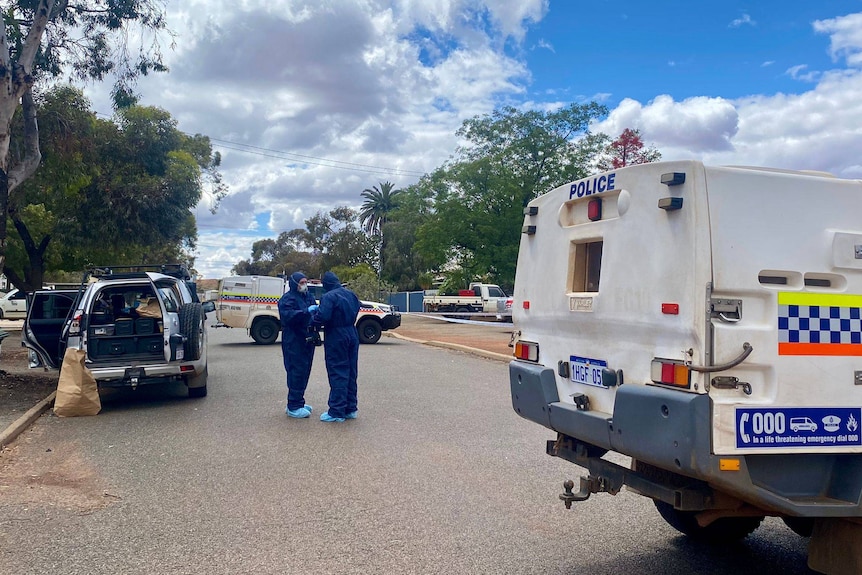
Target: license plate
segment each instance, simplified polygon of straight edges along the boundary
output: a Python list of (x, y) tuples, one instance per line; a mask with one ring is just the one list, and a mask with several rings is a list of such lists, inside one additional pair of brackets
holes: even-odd
[(606, 361), (575, 356), (570, 356), (571, 380), (576, 383), (600, 387), (604, 387), (602, 384), (602, 370), (608, 366)]

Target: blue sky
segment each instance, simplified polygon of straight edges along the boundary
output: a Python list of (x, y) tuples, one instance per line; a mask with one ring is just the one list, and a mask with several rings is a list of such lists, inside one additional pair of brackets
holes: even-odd
[[(161, 106), (177, 118), (181, 130), (209, 135), (224, 158), (222, 173), (231, 193), (213, 215), (206, 196), (196, 211), (200, 239), (196, 267), (207, 277), (226, 276), (237, 261), (249, 257), (252, 242), (299, 227), (317, 212), (343, 205), (358, 207), (362, 190), (387, 180), (404, 187), (443, 163), (459, 145), (455, 133), (464, 120), (505, 105), (546, 110), (595, 100), (607, 106), (610, 114), (590, 128), (614, 136), (633, 127), (667, 159), (696, 159), (712, 165), (741, 164), (828, 171), (842, 177), (862, 178), (862, 47), (862, 0), (712, 2), (595, 0), (167, 0), (170, 26), (177, 32), (174, 49), (166, 51), (171, 72), (145, 78), (138, 87), (143, 104)], [(88, 90), (98, 111), (111, 110), (103, 89), (97, 86)]]
[(829, 36), (814, 30), (811, 23), (862, 10), (862, 3), (855, 1), (765, 0), (745, 2), (726, 1), (718, 2), (664, 1), (649, 2), (600, 0), (596, 2), (551, 2), (546, 16), (527, 32), (525, 44), (527, 65), (533, 77), (529, 93), (539, 101), (550, 95), (592, 99), (597, 95), (610, 94), (608, 104), (612, 105), (624, 97), (647, 101), (660, 94), (671, 94), (677, 100), (703, 95), (736, 98), (754, 94), (795, 93), (811, 88), (809, 84), (795, 79), (787, 71), (796, 66), (804, 65), (809, 70), (822, 70), (834, 67), (829, 51)]

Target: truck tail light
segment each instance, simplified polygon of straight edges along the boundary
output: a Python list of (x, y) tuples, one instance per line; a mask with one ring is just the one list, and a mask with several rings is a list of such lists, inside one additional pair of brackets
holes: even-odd
[(651, 364), (651, 380), (655, 383), (674, 386), (689, 389), (691, 384), (691, 373), (688, 367), (681, 361), (658, 358), (654, 358)]
[(525, 341), (519, 341), (515, 344), (513, 356), (519, 359), (535, 362), (538, 362), (538, 355), (539, 347), (537, 343)]
[(83, 316), (83, 310), (77, 309), (74, 314), (72, 320), (70, 324), (69, 333), (70, 336), (80, 335), (81, 331), (81, 320)]

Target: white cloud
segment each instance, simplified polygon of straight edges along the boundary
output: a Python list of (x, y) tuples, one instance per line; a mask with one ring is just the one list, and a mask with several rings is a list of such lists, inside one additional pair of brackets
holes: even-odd
[(614, 137), (618, 135), (626, 128), (636, 128), (641, 129), (646, 139), (659, 143), (659, 148), (683, 148), (697, 154), (715, 150), (724, 150), (732, 148), (731, 139), (737, 131), (738, 116), (732, 102), (719, 98), (695, 97), (676, 103), (670, 95), (661, 95), (645, 105), (631, 99), (625, 99), (611, 112), (606, 120), (597, 124), (593, 130), (604, 132)]
[(803, 64), (794, 66), (786, 70), (785, 74), (796, 80), (807, 82), (816, 82), (820, 75), (820, 72), (807, 70), (808, 66)]
[(850, 66), (862, 66), (862, 12), (841, 17), (813, 22), (813, 27), (816, 32), (830, 35), (830, 52), (834, 60), (838, 60), (843, 57)]
[[(301, 226), (306, 218), (339, 205), (359, 206), (361, 190), (386, 180), (403, 187), (441, 164), (456, 147), (455, 132), (465, 118), (492, 111), (500, 100), (521, 96), (531, 76), (523, 62), (505, 54), (504, 45), (522, 42), (528, 26), (542, 19), (548, 11), (548, 0), (215, 0), (170, 0), (170, 28), (179, 31), (176, 51), (166, 53), (171, 73), (146, 77), (138, 84), (143, 104), (162, 106), (178, 119), (180, 130), (209, 135), (223, 155), (222, 172), (231, 192), (214, 216), (204, 201), (197, 211), (200, 245), (197, 268), (209, 276), (225, 274), (234, 262), (249, 257), (252, 241)], [(96, 88), (90, 94), (107, 111), (109, 102)]]
[(740, 27), (744, 25), (756, 26), (756, 22), (751, 19), (750, 15), (746, 13), (739, 18), (733, 20), (728, 26), (732, 28), (736, 28)]
[(676, 102), (669, 95), (661, 96), (644, 105), (632, 100), (624, 100), (596, 129), (616, 136), (626, 127), (641, 129), (645, 142), (658, 148), (665, 160), (682, 159), (698, 159), (712, 165), (755, 165), (794, 169), (807, 169), (824, 171), (845, 177), (862, 177), (859, 160), (862, 155), (862, 136), (857, 127), (862, 124), (862, 101), (857, 96), (862, 90), (862, 72), (837, 71), (824, 75), (813, 90), (797, 95), (761, 95), (735, 100), (699, 97)]

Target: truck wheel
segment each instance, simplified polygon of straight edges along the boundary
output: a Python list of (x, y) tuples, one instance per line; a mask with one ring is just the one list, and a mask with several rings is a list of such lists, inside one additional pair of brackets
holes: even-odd
[(357, 327), (359, 341), (364, 344), (373, 344), (378, 342), (382, 333), (381, 325), (373, 319), (365, 319), (360, 321)]
[(188, 386), (188, 396), (191, 398), (201, 398), (207, 396), (208, 367), (204, 367), (204, 371), (201, 375), (196, 377), (192, 376), (187, 377), (186, 382)]
[(200, 359), (202, 353), (203, 339), (203, 332), (202, 311), (200, 303), (188, 303), (182, 305), (179, 312), (179, 319), (181, 332), (186, 338), (184, 346), (184, 361), (194, 361)]
[(691, 538), (708, 543), (724, 544), (743, 539), (759, 527), (764, 518), (763, 516), (747, 517), (726, 517), (718, 519), (704, 527), (699, 525), (696, 518), (696, 512), (677, 510), (671, 505), (662, 501), (654, 500), (655, 505), (659, 513), (666, 522), (677, 530)]
[(251, 336), (255, 342), (260, 345), (269, 345), (275, 343), (279, 333), (279, 325), (274, 319), (268, 318), (263, 318), (254, 322), (251, 329)]

